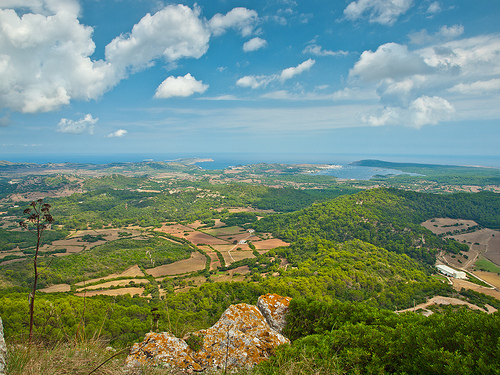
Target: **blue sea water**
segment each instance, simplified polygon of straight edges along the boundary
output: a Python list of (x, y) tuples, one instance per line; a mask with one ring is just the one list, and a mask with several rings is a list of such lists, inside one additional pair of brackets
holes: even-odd
[(349, 164), (355, 161), (366, 159), (374, 159), (395, 162), (421, 163), (451, 165), (477, 165), (500, 168), (500, 156), (475, 156), (453, 155), (357, 155), (335, 154), (305, 154), (283, 153), (256, 154), (244, 153), (233, 154), (227, 153), (196, 153), (154, 153), (90, 154), (0, 154), (0, 160), (6, 160), (11, 162), (52, 163), (61, 163), (65, 162), (101, 164), (120, 162), (161, 161), (170, 161), (185, 158), (211, 159), (214, 161), (197, 163), (201, 168), (209, 170), (223, 169), (233, 166), (261, 163), (274, 163), (297, 164), (301, 163), (338, 165), (342, 167), (325, 170), (319, 173), (335, 176), (336, 178), (365, 180), (377, 175), (401, 174), (401, 171), (390, 169), (353, 166)]

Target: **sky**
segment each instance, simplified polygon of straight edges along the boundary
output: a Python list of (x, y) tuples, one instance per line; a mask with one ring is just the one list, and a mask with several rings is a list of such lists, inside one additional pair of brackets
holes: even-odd
[(307, 0), (204, 0), (183, 2), (151, 0), (0, 0), (0, 157), (6, 159), (32, 155), (148, 154), (181, 153), (195, 156), (225, 153), (273, 154), (342, 154), (395, 159), (411, 155), (433, 158), (456, 154), (473, 162), (479, 156), (500, 160), (500, 0)]

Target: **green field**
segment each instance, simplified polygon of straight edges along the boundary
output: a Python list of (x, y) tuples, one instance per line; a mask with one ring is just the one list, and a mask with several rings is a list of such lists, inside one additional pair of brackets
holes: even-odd
[(500, 267), (499, 267), (487, 259), (483, 258), (479, 258), (475, 263), (476, 268), (480, 270), (489, 272), (498, 273), (500, 274)]

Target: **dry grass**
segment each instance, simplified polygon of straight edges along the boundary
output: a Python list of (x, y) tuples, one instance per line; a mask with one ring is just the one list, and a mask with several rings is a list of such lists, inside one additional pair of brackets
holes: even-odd
[[(7, 375), (17, 375), (74, 374), (88, 374), (108, 358), (115, 354), (106, 350), (106, 345), (98, 341), (84, 343), (58, 343), (52, 346), (46, 346), (34, 344), (30, 346), (18, 345), (8, 346)], [(118, 356), (99, 369), (93, 374), (125, 374), (123, 367), (125, 353), (119, 358)]]
[(68, 284), (58, 284), (42, 289), (38, 290), (45, 293), (65, 292), (67, 292), (71, 291), (71, 286)]
[(78, 292), (100, 289), (102, 288), (103, 289), (110, 288), (114, 286), (125, 286), (129, 285), (132, 281), (137, 284), (144, 283), (149, 283), (149, 279), (127, 279), (123, 280), (116, 280), (102, 283), (84, 288), (79, 289)]
[(58, 343), (49, 346), (38, 344), (34, 344), (30, 346), (20, 345), (8, 345), (7, 375), (90, 375), (118, 375), (122, 374), (133, 375), (181, 374), (178, 372), (165, 369), (147, 367), (133, 368), (126, 368), (125, 361), (129, 348), (118, 351), (107, 346), (107, 343), (97, 340), (91, 340), (87, 342), (74, 342)]

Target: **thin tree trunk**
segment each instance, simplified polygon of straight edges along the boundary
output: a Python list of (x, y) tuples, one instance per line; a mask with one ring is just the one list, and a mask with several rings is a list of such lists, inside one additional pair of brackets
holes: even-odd
[(34, 259), (34, 279), (30, 302), (30, 320), (29, 339), (29, 343), (32, 343), (33, 334), (34, 316), (34, 306), (37, 283), (39, 275), (37, 267), (37, 258), (39, 250), (41, 237), (40, 221), (38, 217), (37, 224), (37, 242), (35, 254)]

